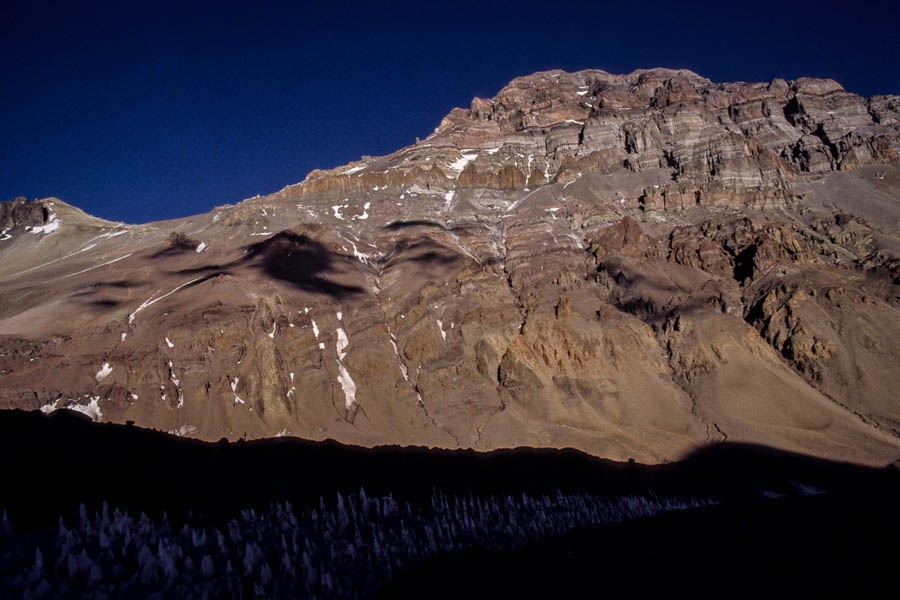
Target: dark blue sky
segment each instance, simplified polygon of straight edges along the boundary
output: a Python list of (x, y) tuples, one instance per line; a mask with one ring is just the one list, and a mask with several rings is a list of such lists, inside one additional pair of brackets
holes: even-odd
[(313, 168), (330, 168), (369, 154), (384, 154), (428, 135), (453, 106), (468, 106), (473, 96), (491, 97), (512, 78), (539, 70), (599, 68), (615, 73), (656, 66), (689, 68), (716, 81), (762, 81), (806, 75), (835, 78), (851, 91), (864, 95), (900, 93), (900, 9), (897, 2), (721, 2), (705, 4), (686, 2), (506, 2), (487, 8), (471, 2), (351, 3), (277, 3), (183, 2), (13, 2), (5, 1), (0, 24), (0, 198), (57, 196), (100, 217), (136, 222), (185, 216), (301, 181)]

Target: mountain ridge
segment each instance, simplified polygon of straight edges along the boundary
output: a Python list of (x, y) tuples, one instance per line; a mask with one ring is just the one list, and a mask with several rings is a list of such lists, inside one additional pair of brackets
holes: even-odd
[(469, 109), (454, 109), (428, 138), (389, 154), (310, 174), (299, 184), (192, 217), (128, 226), (83, 216), (59, 200), (0, 204), (0, 407), (51, 410), (70, 407), (100, 419), (136, 423), (205, 439), (291, 435), (369, 445), (395, 443), (488, 449), (517, 446), (574, 447), (605, 458), (658, 462), (676, 459), (702, 444), (727, 439), (873, 464), (888, 464), (900, 457), (900, 413), (885, 375), (897, 372), (900, 293), (900, 97), (857, 97), (829, 79), (718, 84), (685, 70), (650, 69), (619, 76), (595, 70), (543, 72), (515, 79), (491, 99), (474, 98)]

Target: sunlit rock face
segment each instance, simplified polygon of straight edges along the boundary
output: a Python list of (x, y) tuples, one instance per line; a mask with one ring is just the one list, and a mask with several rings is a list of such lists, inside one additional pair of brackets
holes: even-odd
[(485, 450), (512, 446), (575, 447), (603, 457), (654, 462), (674, 460), (701, 445), (721, 440), (754, 442), (831, 458), (882, 465), (900, 459), (900, 406), (890, 384), (900, 376), (900, 97), (857, 97), (829, 79), (718, 84), (685, 70), (653, 69), (619, 76), (599, 71), (539, 73), (512, 81), (492, 99), (474, 99), (469, 109), (454, 109), (428, 138), (396, 152), (309, 174), (302, 183), (189, 218), (139, 225), (104, 222), (56, 199), (0, 203), (0, 407), (45, 410), (72, 408), (99, 420), (126, 422), (210, 440), (288, 435), (361, 444), (408, 444)]

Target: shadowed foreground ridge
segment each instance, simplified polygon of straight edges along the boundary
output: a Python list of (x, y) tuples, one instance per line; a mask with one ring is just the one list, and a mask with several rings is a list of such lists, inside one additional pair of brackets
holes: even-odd
[(391, 444), (454, 448), (570, 447), (613, 460), (662, 464), (718, 441), (754, 444), (841, 461), (881, 466), (900, 459), (900, 407), (893, 384), (900, 376), (900, 106), (897, 96), (858, 97), (829, 79), (718, 83), (686, 70), (652, 69), (617, 75), (597, 70), (540, 72), (514, 80), (492, 97), (449, 112), (430, 136), (396, 152), (310, 173), (297, 185), (184, 219), (138, 225), (104, 222), (56, 199), (0, 203), (0, 409), (78, 410), (98, 421), (126, 422), (210, 441), (291, 436), (369, 446)]
[[(51, 596), (99, 594), (234, 595), (349, 597), (370, 593), (391, 581), (385, 598), (432, 591), (444, 598), (458, 591), (484, 596), (494, 590), (588, 590), (601, 559), (607, 590), (626, 589), (634, 583), (626, 578), (645, 571), (670, 575), (665, 585), (686, 586), (682, 557), (729, 568), (710, 572), (708, 581), (721, 581), (737, 567), (722, 556), (738, 559), (757, 584), (776, 581), (807, 586), (779, 570), (780, 543), (794, 543), (791, 566), (799, 571), (836, 563), (852, 546), (856, 558), (843, 564), (842, 578), (864, 574), (865, 544), (899, 531), (894, 508), (899, 489), (897, 471), (841, 464), (758, 447), (724, 444), (706, 449), (679, 463), (654, 466), (614, 463), (571, 451), (518, 449), (485, 454), (405, 448), (361, 448), (289, 439), (231, 444), (206, 444), (125, 426), (97, 424), (66, 411), (51, 416), (15, 411), (0, 414), (0, 449), (22, 457), (6, 475), (0, 541), (3, 586), (9, 590), (43, 590)], [(83, 468), (59, 467), (66, 452)], [(436, 591), (433, 579), (455, 573)], [(763, 536), (771, 554), (759, 553)], [(526, 577), (513, 566), (528, 565)]]

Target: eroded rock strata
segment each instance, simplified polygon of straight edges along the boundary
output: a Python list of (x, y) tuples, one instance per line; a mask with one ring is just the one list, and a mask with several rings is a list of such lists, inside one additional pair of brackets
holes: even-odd
[(299, 184), (192, 217), (137, 226), (102, 221), (56, 199), (0, 203), (0, 408), (75, 409), (92, 416), (208, 439), (287, 435), (368, 445), (392, 443), (487, 449), (518, 446), (575, 447), (599, 456), (653, 463), (676, 459), (701, 445), (719, 440), (753, 442), (835, 459), (883, 465), (900, 459), (900, 405), (892, 385), (900, 371), (900, 97), (856, 97), (830, 79), (717, 84), (688, 71), (653, 69), (618, 76), (600, 71), (539, 73), (514, 80), (494, 97), (451, 112), (427, 139), (386, 156), (369, 157), (334, 170), (312, 172)]

